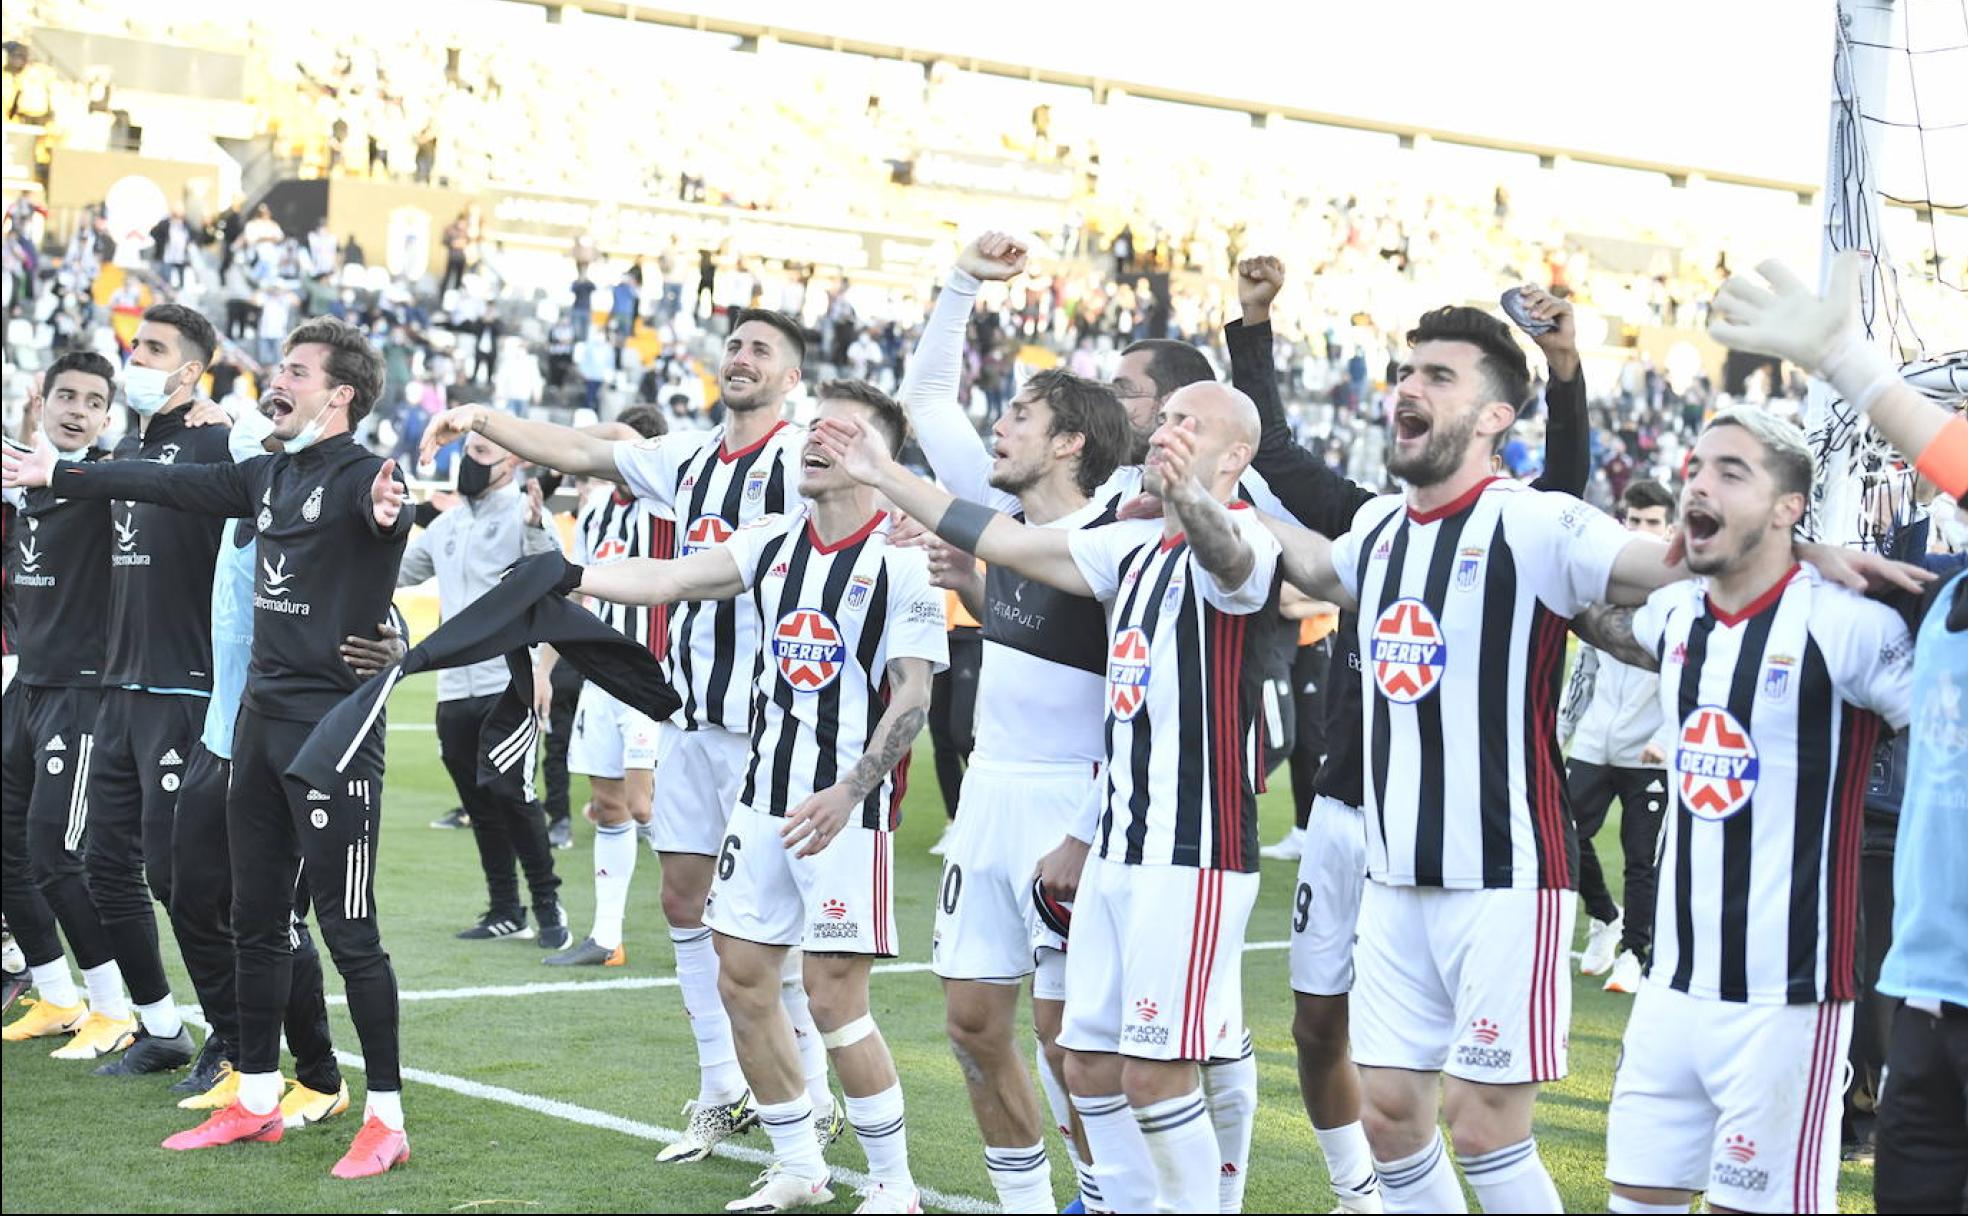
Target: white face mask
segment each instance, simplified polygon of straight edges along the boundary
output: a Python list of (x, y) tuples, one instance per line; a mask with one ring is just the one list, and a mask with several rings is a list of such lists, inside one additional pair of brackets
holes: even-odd
[(72, 451), (64, 451), (58, 448), (54, 450), (57, 461), (79, 461), (84, 459), (90, 451), (93, 445), (91, 444), (76, 449)]
[(256, 408), (244, 409), (231, 428), (229, 442), (229, 451), (235, 462), (243, 462), (265, 454), (264, 440), (273, 433), (274, 423)]
[(326, 415), (328, 411), (324, 410), (303, 426), (302, 430), (293, 437), (282, 441), (282, 447), (289, 454), (297, 454), (307, 449), (319, 440), (325, 431), (327, 424)]
[(119, 374), (119, 381), (122, 386), (126, 403), (141, 416), (147, 418), (156, 414), (170, 399), (172, 392), (166, 384), (175, 373), (126, 363)]

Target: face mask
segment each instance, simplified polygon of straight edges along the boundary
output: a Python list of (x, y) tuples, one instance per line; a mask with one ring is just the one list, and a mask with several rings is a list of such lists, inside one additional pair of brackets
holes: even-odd
[(490, 482), (492, 474), (491, 466), (479, 462), (461, 453), (457, 477), (457, 490), (468, 498), (475, 498), (484, 493)]
[(81, 461), (88, 455), (94, 444), (90, 444), (72, 451), (65, 451), (55, 448), (55, 453), (57, 461)]
[(119, 377), (126, 402), (139, 415), (147, 418), (156, 414), (167, 402), (172, 394), (166, 387), (168, 380), (176, 373), (125, 363)]
[(273, 433), (274, 423), (256, 408), (248, 408), (242, 412), (230, 430), (229, 451), (235, 462), (243, 462), (265, 454), (264, 440)]
[(298, 454), (311, 446), (321, 438), (327, 424), (324, 415), (318, 414), (314, 419), (304, 425), (303, 429), (291, 439), (282, 440), (282, 447), (289, 454)]

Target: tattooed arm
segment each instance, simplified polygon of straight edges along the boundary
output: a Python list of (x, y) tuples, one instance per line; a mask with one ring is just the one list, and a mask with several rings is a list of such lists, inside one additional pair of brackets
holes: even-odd
[(1595, 604), (1588, 607), (1571, 621), (1572, 629), (1579, 637), (1610, 656), (1632, 666), (1649, 671), (1659, 671), (1660, 663), (1658, 656), (1636, 638), (1633, 629), (1635, 607), (1600, 604)]
[(871, 736), (863, 756), (838, 783), (814, 794), (787, 815), (781, 834), (784, 847), (798, 850), (797, 857), (812, 856), (826, 847), (848, 823), (854, 811), (904, 759), (925, 724), (930, 698), (932, 671), (928, 659), (899, 657), (889, 662), (886, 672), (890, 701)]

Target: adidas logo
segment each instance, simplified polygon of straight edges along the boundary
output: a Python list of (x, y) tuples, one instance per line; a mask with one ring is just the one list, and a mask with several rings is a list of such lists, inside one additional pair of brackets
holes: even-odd
[(331, 801), (330, 796), (321, 791), (314, 789), (309, 789), (306, 800), (312, 802), (322, 802)]
[(161, 757), (159, 762), (160, 766), (181, 766), (183, 762), (176, 749), (172, 748)]
[(44, 750), (51, 753), (60, 752), (67, 750), (65, 742), (58, 733), (46, 745)]

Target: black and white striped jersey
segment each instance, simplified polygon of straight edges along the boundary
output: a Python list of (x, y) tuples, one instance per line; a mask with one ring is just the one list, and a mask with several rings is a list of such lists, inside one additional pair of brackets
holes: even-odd
[[(727, 451), (723, 426), (706, 432), (680, 433), (615, 445), (615, 461), (630, 491), (671, 512), (676, 522), (675, 557), (684, 557), (728, 540), (739, 527), (765, 517), (798, 511), (803, 504), (797, 486), (800, 455), (806, 432), (783, 421), (764, 437), (742, 450)], [(710, 725), (739, 732), (748, 728), (752, 692), (748, 665), (759, 648), (759, 620), (749, 596), (730, 600), (681, 603), (672, 608), (668, 668), (683, 702), (676, 721), (689, 731)]]
[[(854, 534), (831, 546), (821, 543), (806, 510), (748, 523), (725, 542), (748, 590), (745, 597), (764, 626), (747, 661), (752, 665), (751, 757), (740, 801), (774, 816), (786, 815), (812, 794), (835, 784), (860, 761), (888, 703), (887, 665), (896, 658), (922, 658), (939, 671), (948, 666), (944, 592), (930, 585), (926, 557), (919, 548), (890, 546), (888, 515), (879, 512)], [(866, 828), (892, 831), (899, 823), (907, 769), (907, 758), (865, 798), (857, 823)]]
[(1460, 888), (1572, 889), (1576, 844), (1555, 731), (1568, 619), (1605, 595), (1613, 561), (1633, 536), (1605, 515), (1570, 496), (1491, 478), (1438, 510), (1417, 513), (1397, 494), (1362, 505), (1349, 532), (1334, 543), (1333, 561), (1342, 583), (1359, 605), (1356, 633), (1361, 665), (1369, 875), (1387, 884)]
[[(604, 566), (630, 558), (669, 558), (675, 554), (676, 528), (672, 514), (650, 500), (613, 490), (605, 495), (596, 495), (582, 507), (576, 523), (577, 562), (584, 566)], [(627, 605), (596, 599), (590, 605), (597, 616), (612, 627), (640, 643), (660, 660), (667, 658), (671, 606)]]
[(1277, 613), (1279, 545), (1246, 503), (1236, 503), (1230, 513), (1258, 559), (1241, 586), (1225, 588), (1194, 560), (1185, 536), (1165, 537), (1161, 523), (1139, 520), (1070, 533), (1072, 556), (1097, 598), (1111, 601), (1106, 663), (1105, 802), (1097, 827), (1100, 856), (1123, 864), (1183, 866), (1245, 872), (1257, 870), (1256, 805), (1261, 687), (1256, 662), (1270, 630), (1284, 627)]
[(1913, 642), (1897, 613), (1827, 581), (1811, 566), (1798, 566), (1740, 613), (1724, 613), (1707, 599), (1703, 580), (1687, 580), (1657, 591), (1634, 617), (1633, 634), (1661, 658), (1660, 701), (1675, 741), (1667, 770), (1673, 802), (1661, 854), (1650, 980), (1702, 998), (1739, 1002), (1804, 1004), (1854, 999), (1863, 800), (1875, 746), (1883, 728), (1902, 729), (1910, 713)]

